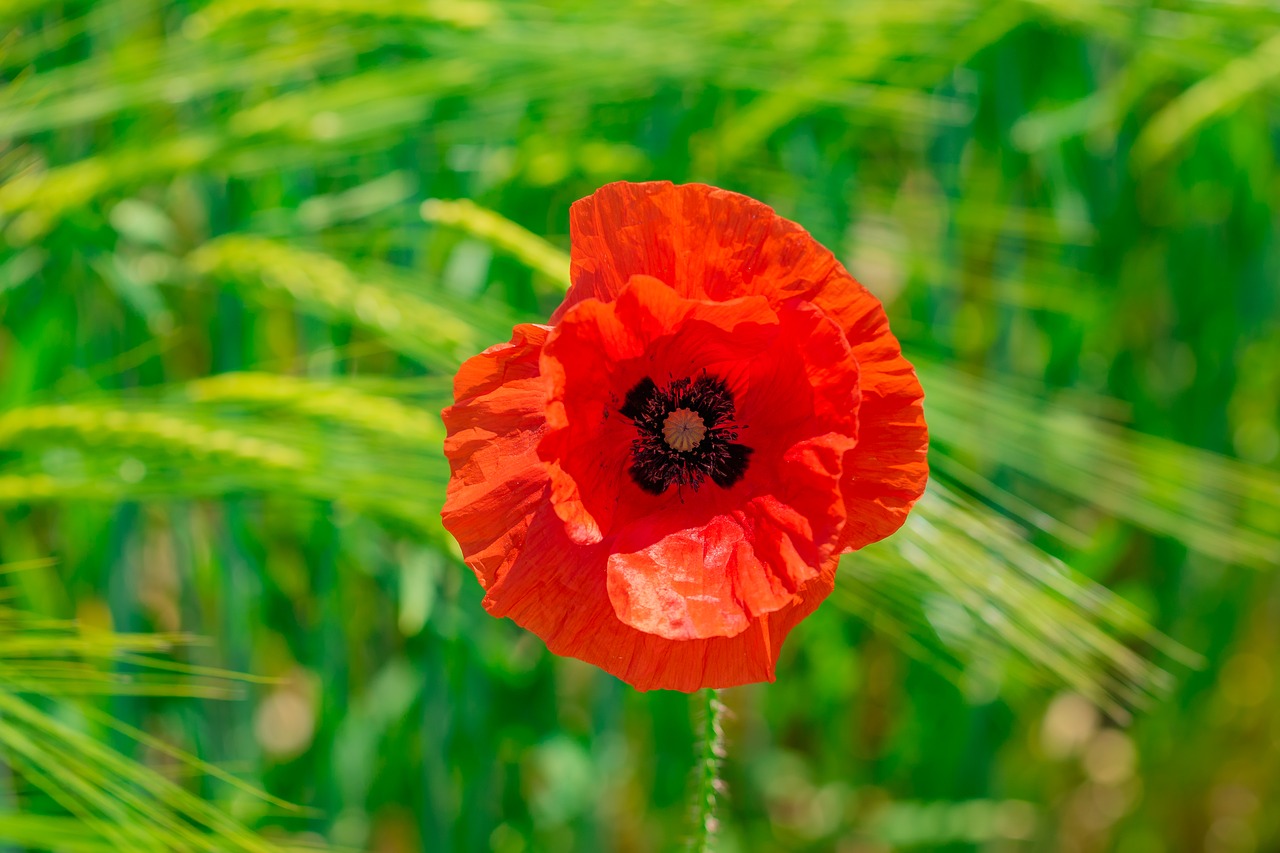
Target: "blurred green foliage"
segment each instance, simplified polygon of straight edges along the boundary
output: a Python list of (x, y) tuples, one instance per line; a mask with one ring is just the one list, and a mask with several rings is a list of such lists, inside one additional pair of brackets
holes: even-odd
[[(884, 301), (926, 388), (935, 481), (905, 530), (845, 561), (837, 594), (788, 641), (776, 684), (730, 690), (724, 851), (947, 849), (1246, 853), (1280, 846), (1280, 816), (1267, 806), (1280, 788), (1280, 340), (1279, 9), (1250, 0), (918, 0), (914, 2), (597, 2), (8, 0), (0, 19), (0, 564), (56, 558), (56, 569), (4, 573), (3, 592), (27, 613), (0, 626), (0, 842), (15, 850), (252, 849), (317, 843), (388, 853), (418, 850), (668, 850), (687, 839), (697, 717), (685, 695), (636, 692), (489, 616), (437, 519), (447, 475), (438, 416), (460, 360), (552, 311), (566, 282), (567, 205), (611, 179), (700, 180), (756, 196), (807, 227)], [(137, 675), (176, 634), (208, 637), (165, 658), (186, 675), (146, 691)], [(200, 680), (227, 669), (267, 677), (236, 700)], [(219, 767), (299, 809), (228, 784)]]

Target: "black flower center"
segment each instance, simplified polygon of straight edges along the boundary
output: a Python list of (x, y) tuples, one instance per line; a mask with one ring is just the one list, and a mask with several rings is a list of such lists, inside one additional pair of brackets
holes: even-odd
[(627, 394), (619, 413), (634, 423), (637, 435), (632, 442), (632, 463), (629, 470), (632, 479), (644, 490), (655, 495), (664, 493), (671, 485), (689, 486), (696, 491), (708, 476), (719, 487), (730, 488), (744, 475), (752, 449), (736, 442), (739, 426), (734, 421), (734, 396), (721, 379), (705, 374), (697, 377), (674, 380), (661, 388), (649, 376), (638, 382)]

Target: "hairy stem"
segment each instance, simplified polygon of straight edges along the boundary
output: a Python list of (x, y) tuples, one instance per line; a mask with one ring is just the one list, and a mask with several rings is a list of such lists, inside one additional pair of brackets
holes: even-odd
[(704, 719), (697, 769), (698, 775), (695, 804), (696, 823), (691, 848), (696, 853), (712, 853), (720, 824), (716, 814), (719, 799), (724, 790), (724, 784), (720, 777), (720, 766), (726, 754), (722, 721), (725, 710), (717, 689), (707, 689), (702, 692), (705, 698)]

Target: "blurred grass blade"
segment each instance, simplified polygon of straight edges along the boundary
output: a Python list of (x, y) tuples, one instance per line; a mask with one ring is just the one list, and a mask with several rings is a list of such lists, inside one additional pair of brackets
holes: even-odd
[(385, 438), (395, 438), (431, 448), (444, 440), (443, 424), (437, 415), (420, 407), (408, 405), (393, 397), (364, 392), (348, 384), (313, 380), (267, 373), (230, 373), (190, 382), (184, 386), (185, 394), (194, 402), (213, 404), (249, 404), (277, 410), (282, 409), (339, 423)]
[(451, 370), (466, 357), (488, 345), (480, 331), (445, 308), (443, 295), (428, 301), (386, 280), (363, 279), (342, 263), (323, 254), (306, 251), (258, 237), (229, 235), (201, 246), (187, 257), (188, 268), (200, 279), (211, 279), (232, 285), (247, 294), (283, 296), (331, 320), (351, 322), (383, 337), (391, 347), (442, 370)]
[(327, 18), (399, 20), (419, 24), (442, 23), (464, 28), (482, 27), (494, 20), (497, 10), (493, 4), (476, 0), (419, 0), (415, 2), (398, 2), (394, 0), (214, 0), (198, 12), (192, 25), (196, 32), (207, 34), (250, 16), (288, 15), (291, 19), (312, 15)]
[(1195, 665), (1199, 659), (1159, 635), (1140, 614), (1104, 588), (1073, 574), (1062, 564), (1024, 541), (1013, 528), (934, 480), (901, 531), (892, 538), (846, 558), (841, 570), (855, 582), (840, 588), (836, 599), (862, 615), (874, 618), (878, 608), (916, 639), (921, 656), (957, 673), (970, 672), (1000, 681), (1008, 667), (1052, 686), (1065, 685), (1094, 699), (1116, 717), (1126, 718), (1130, 709), (1146, 707), (1171, 687), (1170, 675), (1129, 644), (1167, 655), (1181, 665)]
[[(160, 751), (187, 768), (218, 778), (252, 796), (266, 797), (245, 782), (87, 706), (71, 705), (65, 697), (98, 692), (120, 695), (232, 696), (239, 676), (223, 671), (195, 669), (151, 655), (191, 641), (183, 636), (118, 634), (83, 630), (72, 623), (36, 618), (20, 611), (0, 607), (0, 745), (12, 770), (74, 816), (75, 820), (34, 814), (0, 814), (0, 838), (47, 850), (96, 850), (108, 845), (115, 849), (174, 853), (178, 851), (242, 851), (246, 853), (278, 853), (279, 848), (246, 829), (216, 806), (188, 792), (157, 771), (104, 745), (92, 734), (69, 720), (94, 719)], [(166, 680), (154, 681), (109, 671), (114, 664), (127, 660), (140, 672), (171, 672)], [(192, 690), (191, 675), (213, 680), (208, 691)], [(288, 809), (288, 804), (268, 796), (265, 800)], [(9, 564), (5, 569), (22, 570), (32, 566)], [(38, 826), (48, 834), (28, 836)], [(39, 705), (25, 696), (40, 696)]]
[(569, 259), (566, 253), (507, 219), (466, 199), (450, 200), (430, 199), (421, 203), (420, 214), (425, 221), (457, 228), (511, 255), (531, 269), (541, 273), (563, 289), (567, 289), (569, 282)]
[(1148, 122), (1133, 144), (1132, 157), (1136, 167), (1142, 169), (1148, 168), (1165, 157), (1206, 123), (1235, 109), (1251, 95), (1280, 77), (1280, 33), (1264, 42), (1249, 54), (1232, 60), (1220, 71), (1197, 82), (1167, 105)]
[(1280, 567), (1280, 474), (1160, 438), (1138, 434), (1062, 405), (1032, 400), (1006, 385), (976, 378), (936, 364), (920, 364), (931, 426), (946, 448), (961, 449), (990, 465), (1004, 465), (1144, 528), (1180, 540), (1201, 553), (1228, 562), (1268, 569)]

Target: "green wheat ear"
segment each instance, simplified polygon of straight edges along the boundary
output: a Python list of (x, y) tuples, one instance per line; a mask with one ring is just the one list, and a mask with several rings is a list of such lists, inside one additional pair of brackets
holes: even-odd
[[(33, 813), (26, 793), (17, 793), (19, 812), (0, 813), (0, 840), (41, 850), (210, 851), (242, 851), (246, 853), (283, 853), (287, 849), (251, 831), (219, 807), (195, 795), (153, 769), (105, 745), (84, 726), (67, 722), (80, 718), (93, 727), (113, 730), (171, 758), (193, 773), (209, 776), (278, 808), (296, 812), (295, 806), (263, 793), (234, 776), (74, 699), (99, 694), (230, 698), (241, 695), (243, 683), (262, 680), (222, 670), (184, 665), (163, 655), (194, 640), (183, 635), (125, 634), (89, 629), (72, 622), (46, 619), (0, 606), (0, 748), (17, 777), (66, 811), (61, 816)], [(47, 569), (54, 561), (37, 560), (0, 565), (0, 574)], [(130, 664), (133, 673), (125, 676), (111, 668), (120, 663)]]
[(488, 345), (475, 325), (452, 310), (443, 295), (433, 293), (430, 301), (388, 272), (378, 278), (362, 277), (346, 265), (322, 253), (298, 249), (279, 242), (246, 235), (232, 235), (216, 239), (195, 249), (185, 260), (195, 282), (220, 282), (237, 288), (252, 298), (283, 299), (323, 318), (351, 322), (386, 341), (394, 349), (441, 370), (451, 369), (463, 358)]

